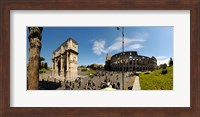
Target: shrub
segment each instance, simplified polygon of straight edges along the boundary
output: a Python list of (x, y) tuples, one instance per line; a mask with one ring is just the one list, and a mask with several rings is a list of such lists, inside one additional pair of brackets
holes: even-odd
[(40, 75), (42, 73), (46, 73), (47, 69), (43, 68), (39, 70)]
[(134, 75), (139, 76), (140, 73), (139, 72), (135, 72)]
[(88, 68), (82, 68), (81, 71), (83, 71), (83, 72), (88, 70), (86, 69)]
[(161, 73), (162, 74), (167, 74), (167, 69), (163, 69)]
[(93, 70), (88, 70), (87, 73), (88, 75), (92, 75), (97, 73)]
[(160, 67), (161, 68), (166, 69), (167, 65), (166, 62), (165, 64), (161, 64)]

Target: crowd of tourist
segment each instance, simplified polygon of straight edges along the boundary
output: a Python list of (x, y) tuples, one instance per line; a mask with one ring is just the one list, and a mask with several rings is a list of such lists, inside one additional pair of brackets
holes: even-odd
[[(103, 89), (107, 87), (111, 87), (115, 89), (120, 89), (120, 81), (121, 79), (118, 72), (113, 72), (101, 71), (97, 71), (96, 74), (93, 75), (93, 77), (89, 77), (89, 80), (88, 78), (86, 82), (85, 80), (84, 82), (82, 81), (87, 79), (84, 79), (80, 77), (78, 77), (75, 81), (71, 82), (73, 81), (64, 81), (65, 89), (66, 90), (72, 90), (76, 89), (76, 90), (78, 89), (83, 90), (81, 89), (90, 90), (98, 90)], [(135, 74), (130, 72), (131, 73), (127, 73), (126, 72), (125, 77), (133, 76)], [(99, 78), (100, 83), (96, 83), (94, 77), (98, 79)], [(114, 77), (115, 77), (115, 79), (111, 79)]]

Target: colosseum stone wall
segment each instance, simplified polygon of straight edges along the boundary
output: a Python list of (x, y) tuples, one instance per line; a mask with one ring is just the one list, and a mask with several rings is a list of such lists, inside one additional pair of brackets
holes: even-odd
[(139, 55), (138, 55), (136, 51), (125, 51), (127, 52), (119, 53), (118, 53), (112, 56), (113, 57), (107, 57), (110, 55), (107, 55), (105, 65), (105, 70), (110, 71), (136, 71), (134, 72), (143, 71), (152, 71), (156, 69), (157, 65), (157, 61), (155, 57), (154, 56), (150, 57)]

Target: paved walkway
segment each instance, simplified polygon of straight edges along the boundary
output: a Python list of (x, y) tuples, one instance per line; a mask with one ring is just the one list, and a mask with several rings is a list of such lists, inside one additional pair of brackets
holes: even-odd
[[(81, 87), (78, 87), (78, 83), (73, 81), (72, 83), (74, 86), (73, 90), (86, 90), (85, 87), (86, 87), (86, 83), (90, 80), (94, 81), (97, 87), (96, 86), (96, 90), (101, 90), (100, 86), (101, 84), (101, 82), (105, 80), (106, 76), (95, 76), (92, 78), (91, 78), (86, 74), (79, 74), (80, 77), (81, 75)], [(57, 84), (60, 84), (58, 78), (56, 81), (55, 78), (51, 78), (50, 73), (43, 73), (42, 75), (41, 73), (39, 79), (41, 83), (46, 84), (41, 86), (49, 86), (47, 87), (51, 88), (50, 84), (53, 85), (55, 85), (55, 88), (58, 90), (63, 90), (65, 89), (63, 83), (64, 82), (61, 82), (61, 86)], [(132, 89), (135, 79), (138, 76), (129, 76), (129, 73), (125, 73), (124, 76), (124, 84), (125, 90), (130, 90), (127, 88), (131, 87)], [(120, 82), (120, 86), (124, 86), (122, 84), (122, 78), (121, 80), (122, 74), (123, 73), (113, 72), (112, 71), (112, 75), (109, 75), (108, 78), (114, 83)], [(42, 81), (47, 81), (43, 83)], [(122, 89), (117, 89), (120, 90)], [(49, 75), (49, 79), (48, 77)], [(55, 90), (54, 88), (53, 90)], [(138, 79), (139, 81), (139, 78)]]
[(139, 78), (139, 76), (136, 76), (135, 79), (132, 90), (141, 90)]
[(133, 82), (134, 84), (135, 78), (137, 76), (132, 76), (125, 78), (125, 90), (130, 90), (127, 88), (131, 87), (132, 89), (133, 85)]

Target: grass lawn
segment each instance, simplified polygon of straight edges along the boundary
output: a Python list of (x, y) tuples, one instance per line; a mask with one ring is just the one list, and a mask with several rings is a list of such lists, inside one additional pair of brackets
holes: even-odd
[(38, 71), (41, 73), (46, 73), (48, 70), (44, 68), (43, 68)]
[(87, 74), (90, 75), (91, 74), (92, 75), (96, 74), (96, 71), (95, 71), (91, 69), (87, 71)]
[(142, 73), (139, 75), (140, 79), (140, 85), (142, 90), (172, 90), (173, 88), (173, 66), (169, 67), (166, 68), (168, 73), (164, 74), (161, 74), (162, 69), (156, 70), (150, 73), (151, 74), (146, 74)]

